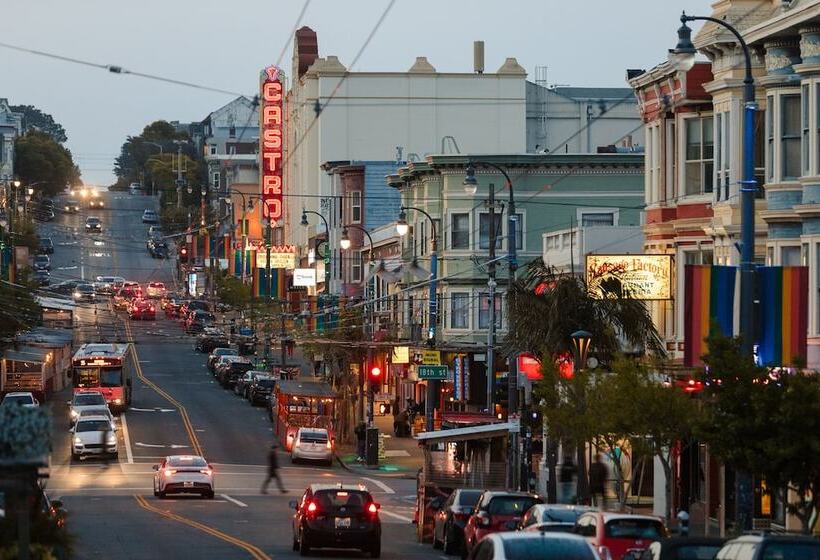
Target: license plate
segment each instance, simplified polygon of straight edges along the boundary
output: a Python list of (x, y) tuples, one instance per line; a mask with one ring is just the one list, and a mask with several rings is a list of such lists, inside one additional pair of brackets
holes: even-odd
[(342, 518), (338, 517), (336, 518), (335, 519), (335, 527), (338, 528), (349, 528), (351, 525), (351, 519), (349, 518)]
[(194, 483), (191, 481), (184, 481), (183, 483), (183, 487), (189, 488), (194, 486)]

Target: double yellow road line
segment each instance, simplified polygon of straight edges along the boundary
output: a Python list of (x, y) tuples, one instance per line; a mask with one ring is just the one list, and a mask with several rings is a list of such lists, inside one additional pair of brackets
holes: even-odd
[(163, 509), (158, 508), (152, 505), (142, 496), (136, 495), (134, 497), (139, 505), (146, 510), (196, 529), (245, 550), (254, 560), (270, 560), (270, 557), (265, 554), (261, 549), (247, 542), (231, 536), (223, 532), (211, 527)]
[[(164, 398), (179, 411), (184, 426), (188, 435), (193, 450), (195, 455), (204, 456), (202, 448), (191, 423), (186, 409), (183, 405), (164, 390), (144, 376), (138, 357), (136, 346), (134, 348), (135, 364), (138, 378), (147, 385)], [(128, 341), (133, 344), (133, 338), (130, 323), (126, 318), (125, 326)]]

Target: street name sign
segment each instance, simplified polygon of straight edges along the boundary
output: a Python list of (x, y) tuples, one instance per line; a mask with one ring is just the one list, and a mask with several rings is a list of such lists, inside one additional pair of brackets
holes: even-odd
[(418, 368), (418, 378), (421, 380), (446, 380), (448, 376), (448, 368), (444, 365), (420, 365)]

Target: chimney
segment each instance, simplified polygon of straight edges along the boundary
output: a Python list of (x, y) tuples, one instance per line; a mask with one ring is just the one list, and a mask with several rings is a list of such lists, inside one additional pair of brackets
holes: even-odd
[(478, 74), (484, 74), (484, 41), (474, 41), (474, 72)]

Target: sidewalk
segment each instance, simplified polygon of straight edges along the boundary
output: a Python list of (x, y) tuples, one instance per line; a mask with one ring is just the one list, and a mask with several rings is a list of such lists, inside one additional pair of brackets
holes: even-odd
[(393, 435), (393, 417), (391, 413), (383, 416), (376, 415), (374, 419), (375, 424), (384, 438), (384, 459), (380, 461), (378, 467), (370, 468), (364, 464), (356, 461), (356, 450), (355, 445), (340, 445), (337, 451), (337, 457), (342, 467), (349, 471), (368, 476), (382, 476), (399, 478), (416, 479), (418, 471), (423, 467), (423, 452), (414, 438), (398, 438)]

